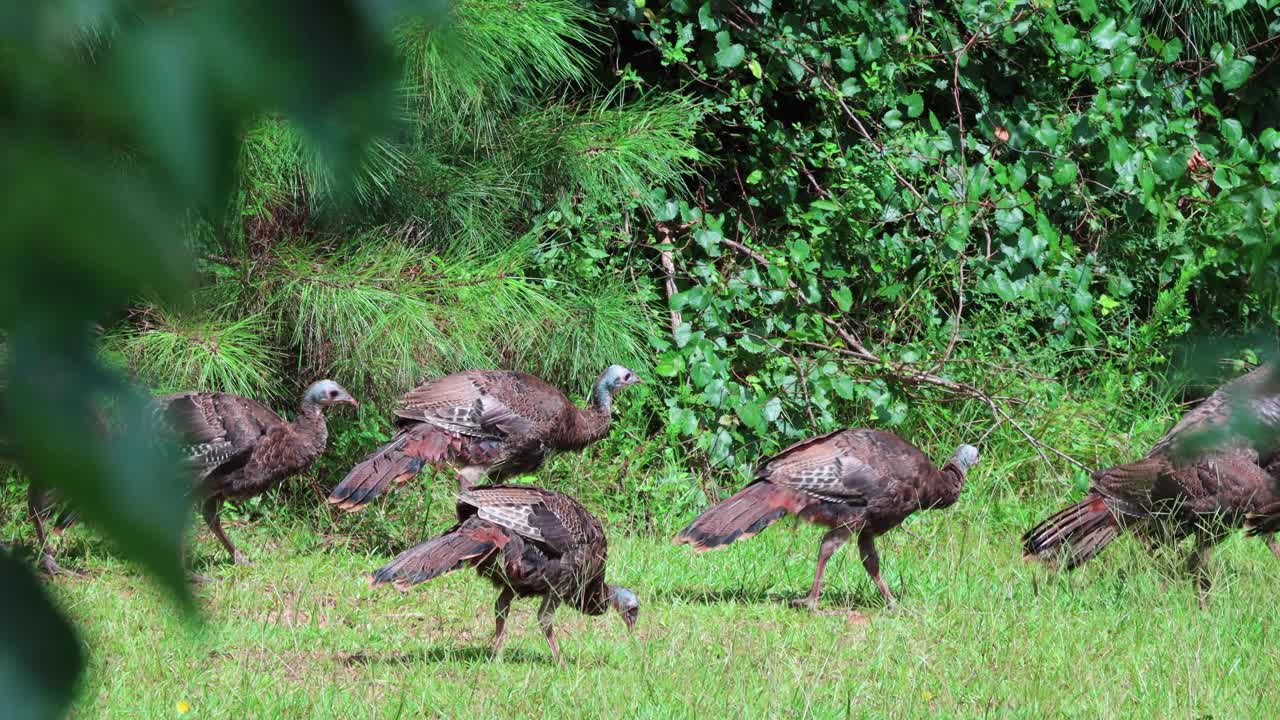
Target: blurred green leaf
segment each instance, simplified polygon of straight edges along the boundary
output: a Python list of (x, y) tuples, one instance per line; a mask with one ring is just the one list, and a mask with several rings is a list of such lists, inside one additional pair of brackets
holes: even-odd
[(0, 704), (4, 717), (14, 720), (51, 720), (62, 716), (69, 707), (85, 660), (80, 641), (71, 625), (61, 616), (28, 567), (8, 553), (0, 553), (0, 635)]

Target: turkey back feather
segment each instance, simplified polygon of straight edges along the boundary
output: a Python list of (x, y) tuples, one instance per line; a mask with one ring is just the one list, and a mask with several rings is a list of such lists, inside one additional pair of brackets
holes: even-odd
[(786, 514), (800, 512), (811, 500), (802, 492), (765, 481), (757, 481), (728, 499), (707, 510), (679, 533), (675, 539), (676, 544), (689, 544), (698, 552), (725, 546), (741, 538), (748, 538), (761, 531)]
[(358, 510), (385, 493), (391, 485), (403, 483), (417, 475), (426, 465), (446, 462), (458, 454), (465, 439), (447, 433), (427, 424), (415, 424), (404, 427), (397, 436), (357, 464), (329, 495), (328, 502), (347, 510)]
[(394, 560), (373, 574), (372, 584), (376, 586), (390, 582), (402, 589), (428, 580), (468, 565), (478, 564), (508, 543), (510, 539), (504, 529), (480, 518), (472, 517), (435, 538), (419, 544), (397, 556)]

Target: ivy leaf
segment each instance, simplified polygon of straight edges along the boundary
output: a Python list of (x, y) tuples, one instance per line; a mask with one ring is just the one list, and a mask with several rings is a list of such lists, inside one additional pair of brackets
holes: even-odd
[(743, 401), (734, 409), (737, 415), (745, 425), (758, 432), (765, 429), (763, 414), (760, 407), (751, 401)]
[(1183, 176), (1189, 154), (1185, 152), (1181, 153), (1157, 152), (1152, 160), (1152, 164), (1157, 174), (1165, 181), (1172, 182)]
[(715, 36), (718, 49), (714, 56), (717, 65), (721, 68), (733, 68), (741, 64), (745, 58), (745, 47), (740, 44), (732, 43), (729, 33), (725, 31), (720, 31)]
[(900, 129), (904, 124), (901, 119), (902, 115), (901, 111), (897, 109), (894, 109), (887, 112), (883, 117), (883, 122), (889, 129), (894, 130)]
[(675, 330), (673, 334), (677, 346), (682, 348), (686, 346), (691, 338), (692, 334), (692, 330), (691, 325), (687, 322), (682, 322)]
[(904, 98), (907, 109), (908, 118), (918, 118), (923, 112), (923, 99), (921, 93), (913, 93)]
[(780, 398), (775, 396), (766, 403), (763, 408), (763, 414), (766, 420), (771, 423), (775, 422), (780, 418), (782, 411), (782, 404)]
[(721, 255), (720, 246), (723, 236), (720, 231), (707, 228), (703, 228), (694, 233), (694, 239), (703, 250), (711, 257), (718, 257)]
[(1016, 207), (1008, 209), (998, 209), (995, 214), (997, 227), (1009, 234), (1014, 234), (1021, 228), (1025, 218), (1021, 209)]
[(1060, 186), (1065, 186), (1074, 182), (1078, 174), (1078, 168), (1076, 164), (1069, 160), (1065, 160), (1058, 163), (1053, 172), (1052, 176), (1056, 184)]
[(1179, 58), (1183, 50), (1183, 44), (1178, 38), (1174, 38), (1166, 42), (1162, 50), (1162, 59), (1167, 63), (1173, 63)]
[(748, 65), (749, 69), (754, 77), (758, 79), (761, 79), (763, 75), (763, 70), (758, 60), (752, 59)]
[(698, 12), (699, 25), (702, 30), (716, 30), (719, 26), (719, 22), (709, 0), (701, 5)]
[(838, 396), (846, 400), (853, 400), (855, 395), (855, 388), (853, 380), (847, 376), (838, 376), (832, 382), (832, 387)]
[(653, 369), (656, 374), (663, 377), (675, 377), (679, 372), (683, 365), (683, 361), (679, 356), (669, 353), (664, 353), (659, 358)]
[(1095, 46), (1105, 50), (1111, 50), (1128, 41), (1128, 36), (1117, 29), (1117, 24), (1115, 18), (1108, 18), (1091, 30), (1091, 40)]
[(842, 286), (832, 293), (832, 297), (841, 312), (847, 313), (851, 310), (853, 299), (851, 290), (846, 286)]
[(1224, 138), (1229, 146), (1233, 148), (1238, 146), (1243, 136), (1243, 128), (1241, 122), (1233, 118), (1229, 118), (1222, 121), (1221, 128)]
[(1228, 60), (1220, 65), (1217, 72), (1218, 77), (1225, 90), (1234, 90), (1244, 85), (1251, 75), (1253, 68), (1253, 58), (1237, 59)]

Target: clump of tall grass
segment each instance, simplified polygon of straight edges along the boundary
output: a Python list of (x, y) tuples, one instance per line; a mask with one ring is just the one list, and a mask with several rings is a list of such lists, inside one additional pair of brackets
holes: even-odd
[(521, 265), (528, 248), (520, 245), (490, 256), (433, 254), (428, 248), (401, 243), (391, 230), (383, 229), (352, 240), (336, 250), (296, 243), (280, 248), (266, 284), (269, 311), (281, 320), (281, 341), (296, 350), (300, 371), (309, 374), (326, 373), (381, 396), (392, 396), (429, 376), (475, 367), (521, 367), (546, 374), (550, 379), (576, 383), (593, 376), (609, 362), (638, 361), (648, 327), (645, 312), (627, 312), (628, 299), (619, 291), (586, 294), (564, 285), (548, 284), (523, 276)]
[[(1252, 2), (1238, 3), (1242, 7), (1230, 8), (1228, 3), (1216, 3), (1199, 0), (1135, 0), (1133, 7), (1135, 14), (1145, 18), (1156, 35), (1167, 41), (1174, 39), (1187, 43), (1184, 52), (1188, 57), (1207, 57), (1214, 44), (1231, 44), (1240, 49), (1264, 38), (1268, 30), (1268, 12)], [(1271, 13), (1271, 21), (1275, 20), (1275, 14)]]
[(529, 0), (517, 3), (496, 2), (492, 0), (463, 0), (455, 4), (449, 24), (439, 29), (415, 21), (399, 27), (397, 44), (405, 62), (407, 90), (419, 103), (423, 123), (443, 129), (457, 138), (494, 139), (500, 118), (521, 96), (540, 95), (549, 87), (566, 84), (581, 86), (588, 82), (591, 58), (584, 49), (596, 44), (598, 37), (592, 28), (601, 24), (598, 16), (584, 5), (568, 0)]
[(159, 308), (146, 308), (134, 322), (107, 334), (103, 340), (103, 350), (119, 359), (131, 373), (155, 392), (168, 392), (190, 390), (225, 391), (263, 400), (280, 400), (284, 389), (278, 379), (282, 354), (273, 342), (272, 328), (267, 316), (259, 313), (228, 317), (215, 312), (203, 312), (188, 316), (174, 314)]
[(704, 111), (702, 104), (677, 95), (646, 99), (623, 104), (607, 99), (598, 106), (575, 114), (564, 107), (546, 115), (547, 132), (552, 136), (556, 155), (553, 174), (569, 188), (587, 197), (632, 202), (646, 196), (655, 187), (675, 187), (704, 159), (696, 147), (694, 137)]

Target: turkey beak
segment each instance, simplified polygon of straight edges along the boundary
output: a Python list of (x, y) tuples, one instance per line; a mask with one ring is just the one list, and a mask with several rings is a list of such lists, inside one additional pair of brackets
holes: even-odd
[(360, 403), (352, 397), (347, 397), (343, 402), (349, 405), (354, 408), (358, 408)]

